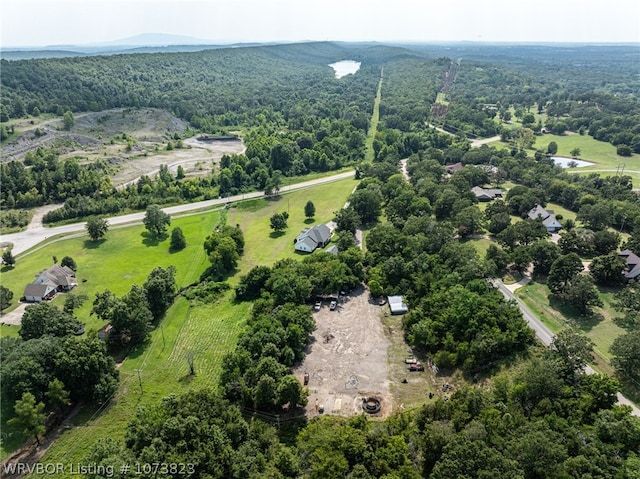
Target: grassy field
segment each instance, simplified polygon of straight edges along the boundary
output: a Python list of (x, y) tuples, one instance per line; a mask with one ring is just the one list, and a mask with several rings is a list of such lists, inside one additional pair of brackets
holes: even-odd
[[(119, 296), (127, 293), (133, 284), (143, 284), (151, 270), (156, 266), (168, 267), (173, 264), (176, 268), (176, 279), (178, 286), (184, 286), (196, 280), (208, 264), (202, 245), (204, 237), (212, 230), (219, 220), (219, 211), (173, 219), (171, 228), (178, 226), (182, 229), (187, 241), (187, 246), (184, 250), (174, 253), (169, 253), (169, 238), (158, 241), (149, 238), (143, 225), (115, 229), (108, 232), (104, 241), (92, 242), (86, 236), (52, 243), (30, 254), (23, 255), (12, 269), (2, 270), (2, 284), (14, 292), (14, 300), (22, 295), (25, 285), (31, 282), (36, 274), (52, 265), (54, 255), (59, 261), (68, 254), (76, 261), (78, 286), (73, 292), (87, 294), (90, 299), (97, 293), (107, 288)], [(99, 319), (89, 315), (91, 305), (89, 301), (76, 311), (76, 315), (86, 323), (87, 329), (99, 329), (103, 325)], [(64, 294), (60, 294), (53, 303), (60, 306), (64, 303)]]
[(582, 332), (594, 342), (596, 352), (603, 362), (608, 364), (611, 358), (609, 349), (615, 338), (626, 332), (623, 328), (617, 325), (614, 319), (617, 315), (612, 306), (613, 296), (617, 289), (599, 287), (599, 292), (604, 304), (603, 308), (595, 308), (595, 314), (591, 317), (580, 317), (571, 309), (552, 297), (546, 284), (533, 281), (517, 291), (516, 295), (528, 305), (540, 318), (544, 319), (546, 325), (555, 333), (564, 328), (570, 326)]
[[(118, 439), (123, 438), (127, 425), (137, 408), (153, 404), (171, 393), (181, 394), (192, 389), (207, 387), (216, 387), (224, 354), (232, 350), (243, 327), (250, 307), (250, 303), (233, 304), (230, 292), (216, 304), (190, 307), (186, 300), (180, 298), (170, 310), (162, 324), (162, 328), (153, 332), (150, 342), (139, 350), (132, 352), (120, 367), (120, 387), (108, 407), (104, 409), (85, 409), (74, 421), (75, 427), (64, 432), (49, 450), (43, 459), (44, 463), (81, 463), (95, 441), (107, 437)], [(195, 376), (190, 376), (186, 357), (192, 351), (194, 355)], [(137, 370), (141, 370), (139, 383)]]
[[(240, 260), (239, 267), (240, 271), (247, 271), (251, 268), (258, 265), (270, 265), (277, 259), (284, 258), (303, 257), (294, 251), (293, 242), (303, 229), (321, 223), (331, 221), (337, 211), (342, 208), (346, 200), (358, 183), (354, 180), (348, 179), (327, 184), (320, 187), (296, 191), (272, 200), (259, 199), (239, 204), (228, 211), (228, 224), (232, 225), (239, 224), (245, 234), (246, 248), (247, 253)], [(274, 234), (270, 227), (270, 218), (275, 212), (289, 212), (288, 227), (281, 235)], [(308, 200), (313, 202), (316, 209), (315, 217), (310, 221), (304, 216), (304, 206)]]
[(624, 166), (624, 174), (632, 177), (635, 187), (640, 187), (640, 155), (635, 154), (630, 157), (623, 157), (616, 154), (616, 147), (606, 142), (598, 141), (587, 135), (570, 134), (561, 136), (548, 134), (536, 137), (534, 148), (546, 151), (549, 142), (554, 141), (559, 145), (557, 155), (570, 157), (570, 151), (575, 148), (581, 148), (579, 158), (596, 164), (590, 166), (570, 169), (571, 173), (585, 174), (591, 172), (597, 172), (602, 176), (614, 176), (618, 168)]
[(487, 250), (491, 244), (494, 244), (494, 242), (488, 239), (484, 238), (469, 238), (459, 241), (464, 244), (469, 244), (475, 248), (481, 258), (484, 258)]
[[(245, 254), (231, 283), (253, 266), (259, 264), (269, 265), (282, 257), (294, 257), (293, 240), (303, 227), (331, 220), (334, 212), (341, 208), (357, 183), (353, 180), (343, 180), (284, 195), (276, 200), (269, 201), (262, 199), (248, 201), (228, 210), (221, 210), (172, 219), (172, 226), (181, 226), (189, 245), (182, 252), (170, 254), (168, 250), (168, 239), (157, 242), (148, 240), (141, 225), (110, 230), (105, 241), (95, 244), (84, 238), (74, 238), (50, 244), (21, 259), (14, 269), (3, 274), (3, 283), (20, 292), (33, 275), (51, 264), (53, 254), (60, 259), (65, 255), (73, 256), (78, 265), (79, 291), (91, 297), (97, 292), (108, 288), (118, 295), (125, 294), (133, 283), (142, 284), (153, 267), (175, 265), (178, 285), (186, 285), (196, 280), (209, 264), (202, 247), (203, 239), (223, 219), (230, 225), (240, 224), (246, 237)], [(217, 384), (223, 355), (234, 348), (250, 310), (250, 303), (234, 303), (231, 290), (214, 304), (192, 306), (183, 298), (178, 299), (147, 344), (132, 352), (120, 366), (121, 385), (107, 409), (83, 409), (74, 420), (76, 427), (64, 432), (44, 457), (43, 462), (81, 462), (94, 440), (103, 437), (122, 437), (126, 425), (138, 407), (155, 402), (169, 394)], [(275, 211), (290, 211), (289, 228), (283, 235), (274, 237), (269, 227), (269, 218)], [(76, 312), (78, 317), (87, 323), (87, 334), (91, 334), (102, 325), (97, 318), (89, 316), (90, 301)], [(316, 217), (309, 223), (304, 216), (304, 205), (309, 199), (316, 205)], [(3, 443), (2, 458), (20, 445), (21, 436)], [(187, 354), (194, 354), (196, 375), (188, 376)], [(16, 334), (19, 328), (3, 326), (2, 334)], [(140, 392), (137, 370), (141, 370), (143, 393)], [(56, 299), (56, 304), (63, 304), (63, 296)], [(3, 412), (3, 421), (8, 420), (6, 408)]]
[[(537, 137), (532, 151), (539, 149), (545, 152), (549, 143), (554, 140), (558, 146), (557, 156), (571, 157), (570, 151), (576, 148), (581, 148), (579, 159), (595, 163), (589, 166), (569, 169), (570, 173), (586, 174), (595, 172), (604, 177), (615, 175), (618, 169), (622, 170), (624, 165), (624, 174), (631, 177), (635, 188), (640, 188), (640, 155), (634, 154), (630, 157), (624, 157), (617, 155), (615, 147), (609, 143), (598, 141), (587, 135), (570, 134), (558, 136), (558, 135), (545, 134)], [(510, 144), (497, 141), (489, 144), (499, 149), (511, 149)]]

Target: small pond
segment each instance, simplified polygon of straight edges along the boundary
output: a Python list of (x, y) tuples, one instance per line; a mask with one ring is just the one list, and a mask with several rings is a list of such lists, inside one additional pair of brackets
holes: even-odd
[(594, 165), (595, 163), (577, 159), (564, 157), (552, 156), (551, 158), (555, 164), (560, 166), (563, 168), (567, 168), (584, 167)]
[(336, 78), (341, 78), (347, 75), (351, 74), (355, 74), (360, 68), (361, 62), (357, 62), (352, 60), (344, 60), (328, 65), (334, 69)]

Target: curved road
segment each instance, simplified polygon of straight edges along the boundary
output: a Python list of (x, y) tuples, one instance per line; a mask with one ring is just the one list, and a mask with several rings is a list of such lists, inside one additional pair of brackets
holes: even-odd
[[(539, 340), (548, 347), (553, 340), (554, 335), (534, 313), (507, 288), (501, 280), (494, 279), (493, 284), (507, 299), (515, 301), (519, 307), (530, 328), (534, 330)], [(640, 416), (640, 409), (633, 403), (619, 392), (617, 394), (618, 404), (625, 405), (631, 407), (633, 416)], [(595, 374), (596, 372), (589, 365), (585, 369), (586, 374)]]
[[(36, 221), (32, 221), (26, 231), (4, 235), (0, 235), (0, 243), (13, 243), (12, 253), (16, 256), (36, 246), (51, 237), (85, 231), (86, 222), (77, 223), (49, 228), (44, 227), (34, 216)], [(217, 206), (253, 198), (264, 197), (264, 192), (258, 191), (230, 197), (203, 201), (163, 208), (166, 213), (173, 215), (208, 209)], [(279, 193), (284, 193), (314, 186), (331, 182), (354, 177), (354, 170), (342, 173), (282, 187)], [(110, 226), (142, 222), (146, 212), (140, 212), (126, 215), (112, 217), (107, 219)]]

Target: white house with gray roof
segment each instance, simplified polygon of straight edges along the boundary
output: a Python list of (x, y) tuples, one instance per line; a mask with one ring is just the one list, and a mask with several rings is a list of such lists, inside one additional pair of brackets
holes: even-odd
[(24, 293), (25, 300), (29, 302), (39, 302), (44, 300), (48, 300), (53, 298), (57, 292), (70, 290), (77, 286), (75, 272), (67, 266), (62, 266), (55, 264), (48, 269), (43, 271), (37, 275), (34, 281), (26, 286)]
[(528, 212), (528, 217), (532, 220), (536, 220), (541, 219), (543, 224), (546, 228), (548, 232), (552, 233), (556, 233), (563, 227), (559, 221), (557, 220), (553, 211), (544, 209), (541, 205), (537, 205)]
[(294, 241), (294, 248), (296, 251), (310, 253), (314, 251), (315, 249), (325, 247), (329, 242), (332, 235), (331, 229), (325, 224), (320, 224), (304, 230), (301, 233)]

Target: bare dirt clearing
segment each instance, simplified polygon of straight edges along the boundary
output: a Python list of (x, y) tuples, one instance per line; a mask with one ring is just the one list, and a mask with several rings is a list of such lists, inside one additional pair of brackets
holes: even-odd
[[(152, 176), (158, 172), (160, 165), (166, 164), (174, 174), (181, 165), (187, 176), (207, 175), (225, 154), (242, 154), (246, 149), (241, 140), (199, 142), (197, 138), (184, 139), (184, 148), (165, 149), (169, 141), (177, 142), (173, 135), (183, 136), (188, 126), (186, 122), (163, 110), (148, 108), (136, 109), (116, 109), (98, 112), (74, 113), (75, 123), (71, 131), (63, 131), (61, 118), (24, 120), (15, 126), (20, 135), (2, 146), (0, 157), (1, 161), (21, 160), (29, 152), (41, 147), (56, 147), (61, 159), (76, 158), (82, 163), (91, 163), (99, 160), (105, 162), (110, 169), (113, 184), (119, 186), (135, 181), (144, 175)], [(42, 136), (35, 136), (36, 129), (41, 130)]]
[(175, 175), (178, 166), (182, 166), (186, 176), (198, 176), (205, 175), (211, 172), (215, 165), (218, 165), (223, 155), (228, 154), (242, 154), (246, 149), (241, 140), (235, 141), (214, 141), (202, 142), (195, 138), (190, 138), (184, 141), (186, 148), (173, 150), (169, 152), (165, 152), (136, 157), (134, 160), (124, 162), (120, 164), (117, 172), (112, 176), (112, 180), (115, 185), (125, 185), (136, 181), (143, 175), (152, 176), (158, 172), (160, 165), (166, 164)]
[(317, 324), (307, 356), (303, 362), (294, 372), (302, 382), (306, 371), (309, 376), (309, 401), (306, 411), (308, 418), (320, 414), (319, 410), (322, 406), (325, 414), (348, 416), (362, 414), (362, 398), (373, 396), (381, 400), (381, 410), (374, 415), (385, 417), (391, 413), (393, 408), (388, 379), (389, 375), (387, 350), (390, 342), (386, 337), (381, 319), (385, 309), (369, 301), (369, 293), (361, 286), (348, 296), (341, 296), (335, 311), (330, 310), (329, 301), (323, 301), (320, 311), (313, 313)]

